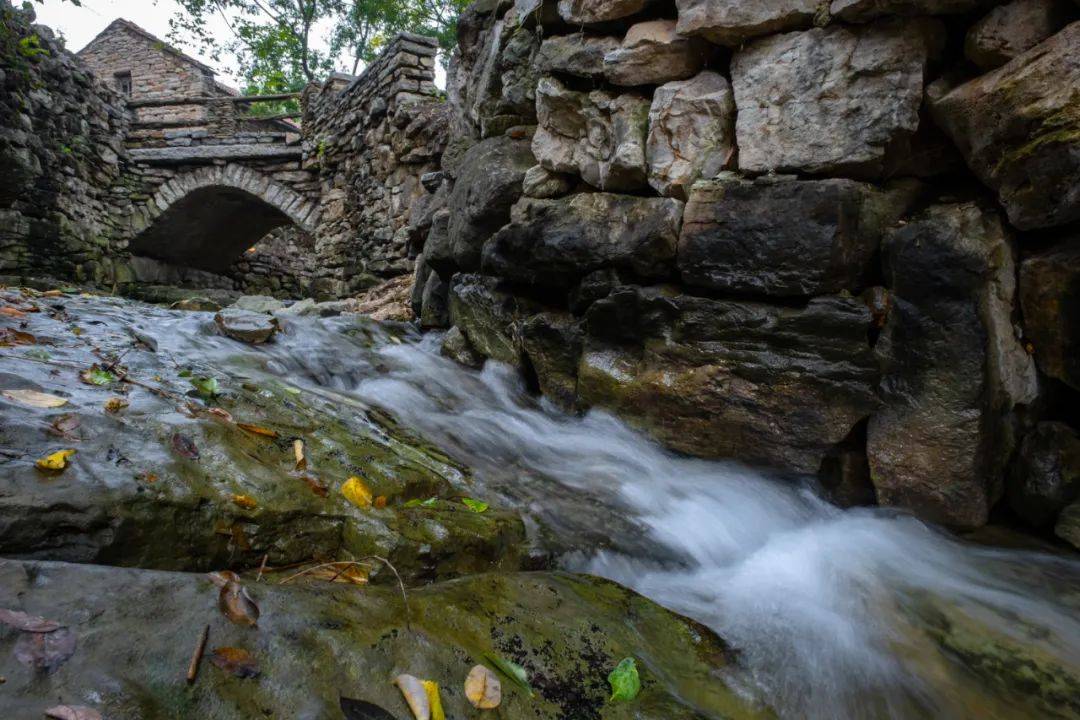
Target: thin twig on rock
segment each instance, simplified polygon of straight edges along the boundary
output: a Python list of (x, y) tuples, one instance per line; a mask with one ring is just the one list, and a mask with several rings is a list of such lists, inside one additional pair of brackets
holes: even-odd
[(194, 683), (198, 673), (199, 665), (203, 656), (208, 639), (210, 627), (208, 623), (203, 629), (193, 653), (187, 672), (186, 679), (189, 684)]

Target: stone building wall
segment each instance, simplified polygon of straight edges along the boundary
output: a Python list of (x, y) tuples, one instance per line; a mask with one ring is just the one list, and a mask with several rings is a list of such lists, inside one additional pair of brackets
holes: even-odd
[(121, 184), (125, 150), (123, 142), (127, 126), (122, 100), (113, 91), (95, 84), (91, 75), (66, 51), (48, 28), (33, 24), (33, 13), (13, 8), (9, 0), (0, 0), (0, 229), (0, 275), (49, 276), (111, 284), (116, 276), (114, 259), (122, 252), (115, 240), (123, 223), (122, 207), (127, 200)]
[(323, 212), (316, 235), (321, 277), (317, 285), (321, 296), (343, 296), (377, 283), (380, 279), (410, 272), (413, 264), (409, 258), (405, 224), (414, 201), (425, 193), (420, 178), (437, 169), (446, 134), (446, 109), (434, 84), (435, 40), (404, 33), (396, 37), (360, 76), (350, 81), (334, 78), (319, 86), (309, 88), (305, 95), (304, 137), (305, 167), (319, 175)]
[(418, 251), (413, 306), (423, 325), (449, 327), (443, 351), (466, 363), (491, 358), (516, 365), (548, 398), (570, 409), (610, 409), (679, 453), (739, 460), (817, 477), (839, 502), (888, 504), (960, 529), (981, 526), (994, 513), (1080, 544), (1080, 373), (1076, 362), (1080, 322), (1080, 55), (1080, 8), (1065, 0), (936, 2), (678, 0), (670, 5), (610, 0), (481, 0), (464, 13), (448, 82), (450, 139), (428, 194), (414, 202), (407, 231)]

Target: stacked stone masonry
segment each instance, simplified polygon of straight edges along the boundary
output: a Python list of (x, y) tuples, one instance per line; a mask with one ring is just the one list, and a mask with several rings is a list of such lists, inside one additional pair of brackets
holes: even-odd
[(959, 529), (978, 527), (995, 515), (1076, 542), (1080, 473), (1076, 452), (1080, 305), (1080, 5), (1052, 0), (789, 0), (749, 3), (732, 0), (677, 0), (673, 7), (623, 0), (480, 0), (463, 13), (448, 82), (450, 132), (440, 169), (412, 210), (408, 233), (418, 253), (412, 304), (423, 325), (449, 327), (444, 354), (472, 365), (488, 358), (516, 365), (545, 396), (572, 411), (607, 408), (679, 453), (745, 461), (818, 477), (837, 502), (886, 504)]

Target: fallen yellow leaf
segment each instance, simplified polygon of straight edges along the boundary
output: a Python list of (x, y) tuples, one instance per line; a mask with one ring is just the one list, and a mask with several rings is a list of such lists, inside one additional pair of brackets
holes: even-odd
[(422, 684), (429, 701), (431, 720), (447, 720), (442, 707), (438, 684), (434, 681), (424, 680)]
[(234, 504), (246, 509), (252, 509), (257, 506), (257, 502), (249, 496), (241, 494), (234, 494), (231, 499)]
[(498, 678), (490, 669), (483, 665), (476, 665), (471, 670), (465, 681), (465, 694), (470, 703), (477, 709), (492, 709), (498, 707), (501, 702), (501, 684)]
[(247, 423), (237, 422), (236, 426), (243, 430), (250, 433), (271, 438), (278, 438), (278, 433), (274, 430)]
[(68, 403), (67, 399), (57, 396), (26, 389), (17, 389), (15, 390), (6, 390), (0, 391), (0, 395), (12, 401), (26, 406), (42, 408), (53, 408), (62, 406)]
[(42, 470), (53, 471), (61, 471), (67, 467), (69, 458), (76, 453), (76, 449), (65, 449), (53, 453), (40, 459), (35, 462), (36, 467)]
[(305, 470), (307, 467), (307, 463), (304, 451), (304, 444), (302, 440), (295, 439), (293, 445), (295, 460), (295, 469), (300, 470)]
[(116, 413), (128, 406), (128, 400), (118, 397), (108, 398), (105, 404), (105, 410), (110, 413)]
[(372, 505), (373, 493), (359, 477), (353, 476), (348, 479), (341, 487), (342, 494), (353, 504), (361, 508), (366, 508)]

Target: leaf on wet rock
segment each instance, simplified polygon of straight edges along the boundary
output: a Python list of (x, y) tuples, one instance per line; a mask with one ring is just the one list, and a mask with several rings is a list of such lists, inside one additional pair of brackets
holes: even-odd
[(57, 720), (102, 720), (102, 716), (99, 712), (92, 708), (85, 706), (58, 705), (45, 710), (45, 717)]
[(259, 666), (257, 660), (245, 649), (233, 647), (221, 647), (213, 650), (210, 660), (213, 664), (229, 674), (239, 678), (256, 678), (259, 674)]
[(412, 675), (402, 674), (395, 678), (394, 683), (400, 690), (415, 719), (416, 720), (431, 720), (431, 707), (427, 692), (422, 681)]
[(171, 442), (173, 449), (179, 454), (184, 457), (192, 460), (196, 460), (200, 457), (199, 452), (193, 440), (189, 437), (180, 433), (176, 433), (172, 435)]
[(422, 507), (429, 508), (435, 506), (438, 500), (438, 497), (430, 497), (425, 499), (415, 498), (404, 503), (404, 508), (411, 508)]
[(221, 408), (218, 408), (207, 408), (206, 413), (212, 417), (226, 423), (233, 423), (232, 415), (227, 411)]
[(50, 425), (50, 431), (55, 434), (65, 438), (76, 440), (81, 439), (73, 432), (80, 427), (81, 422), (78, 416), (72, 413), (66, 413), (54, 418)]
[(428, 699), (430, 710), (430, 716), (431, 720), (446, 720), (445, 712), (442, 707), (438, 683), (430, 680), (423, 680), (422, 684)]
[(624, 658), (607, 677), (612, 689), (612, 693), (609, 702), (624, 702), (631, 701), (636, 698), (640, 691), (641, 687), (639, 675), (633, 658)]
[(373, 503), (373, 507), (380, 509), (386, 508), (387, 502), (387, 498), (385, 495), (381, 495), (374, 498)]
[(341, 486), (341, 491), (345, 498), (358, 507), (365, 508), (371, 506), (373, 498), (373, 493), (363, 481), (360, 477), (352, 476)]
[(216, 571), (207, 574), (207, 577), (219, 588), (225, 587), (230, 582), (240, 582), (240, 578), (235, 572), (227, 570), (222, 571)]
[(305, 470), (307, 467), (307, 461), (303, 441), (299, 439), (295, 439), (293, 442), (293, 448), (295, 460), (295, 470)]
[(80, 379), (87, 384), (97, 386), (104, 386), (112, 384), (116, 382), (119, 378), (113, 373), (97, 365), (95, 365), (80, 374)]
[(301, 474), (300, 477), (313, 493), (321, 497), (327, 497), (330, 489), (316, 478), (307, 474)]
[(0, 347), (10, 347), (22, 345), (33, 345), (37, 343), (37, 338), (33, 335), (29, 333), (9, 328), (0, 328)]
[(4, 390), (0, 391), (0, 395), (9, 400), (28, 407), (47, 408), (53, 408), (60, 407), (67, 404), (68, 400), (58, 396), (27, 389), (16, 389), (14, 390)]
[(238, 506), (247, 509), (253, 509), (257, 507), (257, 501), (247, 495), (241, 494), (233, 494), (231, 497), (232, 502)]
[(204, 398), (211, 399), (220, 394), (219, 389), (219, 385), (217, 379), (212, 377), (191, 377), (189, 381), (199, 396)]
[(77, 635), (68, 628), (62, 627), (50, 632), (23, 632), (15, 644), (14, 653), (17, 660), (25, 665), (49, 674), (55, 671), (74, 654)]
[(248, 423), (238, 422), (237, 427), (249, 433), (274, 439), (278, 438), (278, 434), (276, 431), (256, 425)]
[(498, 678), (490, 669), (483, 665), (476, 665), (470, 671), (465, 681), (465, 696), (476, 709), (493, 709), (499, 706), (501, 702), (501, 684)]
[(45, 471), (58, 472), (63, 470), (68, 466), (70, 457), (76, 453), (76, 449), (65, 449), (50, 454), (37, 460), (34, 465), (39, 469)]
[(393, 715), (384, 709), (372, 703), (357, 699), (347, 698), (342, 696), (340, 699), (340, 707), (346, 720), (396, 720)]
[(256, 626), (260, 613), (259, 607), (251, 597), (245, 587), (237, 580), (228, 580), (221, 588), (219, 595), (219, 608), (226, 617), (234, 623), (246, 626)]
[(471, 510), (476, 513), (484, 513), (489, 507), (488, 503), (471, 498), (466, 497), (462, 499), (462, 503)]
[(60, 623), (37, 616), (18, 611), (0, 608), (0, 623), (19, 630), (30, 632), (45, 633), (54, 631), (62, 627)]
[(26, 313), (13, 307), (7, 306), (2, 306), (0, 309), (0, 315), (3, 315), (14, 318), (21, 318), (25, 317)]
[(108, 398), (104, 406), (106, 412), (114, 414), (127, 407), (128, 407), (129, 403), (126, 399), (118, 397)]
[(517, 664), (497, 656), (488, 654), (483, 657), (493, 665), (504, 675), (527, 694), (528, 697), (533, 697), (534, 693), (528, 679), (528, 675), (524, 668)]

